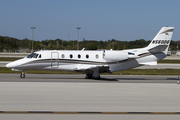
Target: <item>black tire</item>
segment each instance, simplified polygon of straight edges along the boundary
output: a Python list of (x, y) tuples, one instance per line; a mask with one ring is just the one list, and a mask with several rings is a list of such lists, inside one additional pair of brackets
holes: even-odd
[(92, 79), (92, 74), (86, 74), (86, 79)]
[(100, 78), (100, 76), (94, 78), (97, 80), (101, 79)]
[(25, 74), (20, 74), (20, 78), (25, 78)]
[(100, 76), (97, 77), (93, 76), (92, 78), (96, 80), (99, 80), (100, 78)]

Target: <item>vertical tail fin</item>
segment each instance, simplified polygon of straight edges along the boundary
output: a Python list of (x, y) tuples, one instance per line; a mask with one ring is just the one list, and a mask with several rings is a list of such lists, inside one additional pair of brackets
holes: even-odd
[(164, 52), (166, 55), (171, 41), (171, 40), (174, 28), (175, 27), (162, 27), (161, 29), (151, 42), (147, 47), (147, 50), (153, 53)]

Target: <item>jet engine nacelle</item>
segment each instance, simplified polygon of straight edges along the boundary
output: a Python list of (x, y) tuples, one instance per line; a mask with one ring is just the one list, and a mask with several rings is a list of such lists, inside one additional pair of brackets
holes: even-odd
[(104, 55), (104, 59), (108, 62), (117, 62), (125, 60), (129, 59), (128, 58), (128, 52), (122, 51), (105, 51), (103, 57)]

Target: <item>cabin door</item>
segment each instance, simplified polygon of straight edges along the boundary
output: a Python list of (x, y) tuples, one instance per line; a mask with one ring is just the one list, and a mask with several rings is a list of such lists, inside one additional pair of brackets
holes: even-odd
[(52, 52), (51, 55), (51, 67), (54, 68), (58, 68), (59, 66), (59, 53), (57, 52)]

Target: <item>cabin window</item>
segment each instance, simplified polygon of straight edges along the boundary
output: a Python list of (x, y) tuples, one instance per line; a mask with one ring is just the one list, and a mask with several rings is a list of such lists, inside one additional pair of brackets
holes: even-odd
[(73, 56), (74, 55), (70, 54), (70, 58), (73, 58)]
[(86, 58), (89, 58), (89, 55), (87, 53)]
[(41, 54), (40, 53), (39, 58), (41, 58)]
[(78, 54), (78, 58), (81, 58), (81, 56), (82, 55)]
[(65, 55), (63, 54), (60, 56), (63, 58), (65, 58)]
[(99, 55), (97, 53), (95, 57), (98, 59), (99, 57)]

